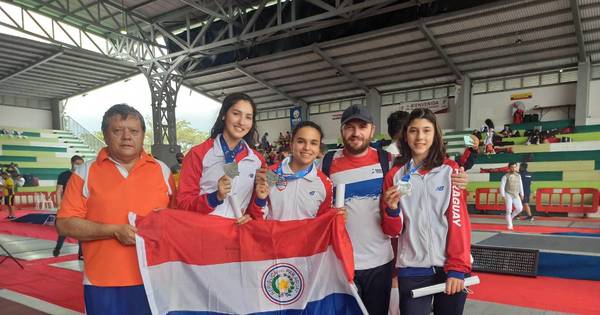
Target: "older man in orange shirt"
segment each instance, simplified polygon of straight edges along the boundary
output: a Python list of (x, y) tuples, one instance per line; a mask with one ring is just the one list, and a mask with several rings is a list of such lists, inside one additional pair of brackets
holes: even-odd
[(86, 163), (74, 172), (67, 186), (57, 218), (56, 226), (59, 234), (83, 241), (84, 265), (84, 297), (87, 314), (150, 314), (149, 308), (138, 265), (135, 244), (136, 229), (128, 223), (128, 213), (132, 212), (143, 216), (149, 214), (154, 209), (170, 207), (174, 202), (175, 189), (169, 168), (162, 162), (143, 151), (143, 143), (145, 128), (143, 117), (136, 109), (124, 104), (118, 104), (110, 108), (104, 115), (102, 122), (102, 130), (107, 147), (102, 149), (95, 160)]

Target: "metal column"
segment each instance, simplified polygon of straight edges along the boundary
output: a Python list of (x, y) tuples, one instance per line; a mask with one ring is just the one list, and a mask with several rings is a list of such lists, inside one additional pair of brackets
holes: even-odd
[(183, 75), (177, 71), (178, 65), (185, 59), (182, 56), (173, 62), (161, 61), (155, 61), (149, 64), (141, 65), (140, 69), (147, 79), (151, 90), (153, 119), (154, 144), (152, 146), (152, 154), (160, 160), (169, 165), (176, 163), (175, 154), (180, 152), (180, 147), (177, 143), (175, 111), (178, 91), (183, 81)]

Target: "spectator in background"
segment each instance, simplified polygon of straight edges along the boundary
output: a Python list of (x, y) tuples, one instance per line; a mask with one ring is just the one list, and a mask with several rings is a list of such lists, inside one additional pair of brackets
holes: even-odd
[(479, 149), (479, 141), (478, 137), (473, 134), (468, 137), (471, 139), (470, 146), (466, 147), (462, 155), (458, 159), (457, 161), (460, 166), (464, 168), (465, 172), (472, 168), (478, 155)]
[(11, 162), (8, 166), (6, 170), (13, 179), (14, 179), (20, 175), (20, 171), (17, 164), (13, 162)]
[(151, 314), (150, 308), (140, 273), (135, 245), (136, 228), (129, 224), (128, 217), (129, 212), (142, 216), (150, 214), (153, 210), (174, 206), (175, 187), (168, 166), (143, 151), (143, 143), (146, 129), (143, 116), (134, 108), (125, 104), (118, 104), (109, 108), (103, 117), (101, 128), (107, 146), (100, 151), (96, 159), (88, 162), (76, 169), (70, 178), (57, 216), (56, 227), (60, 234), (83, 241), (84, 268), (83, 272), (85, 309), (87, 314)]
[(481, 133), (485, 136), (484, 139), (484, 149), (486, 154), (495, 154), (494, 146), (493, 142), (494, 134), (494, 125), (491, 119), (487, 118), (485, 122), (480, 129)]
[[(500, 187), (500, 193), (505, 200), (507, 226), (508, 230), (513, 230), (513, 223), (512, 221), (523, 209), (522, 201), (524, 197), (524, 193), (523, 184), (521, 180), (521, 177), (517, 171), (518, 169), (516, 162), (511, 162), (508, 164), (509, 172), (502, 177)], [(512, 212), (513, 204), (515, 208), (515, 212)]]
[(388, 130), (388, 134), (392, 141), (390, 145), (385, 148), (386, 151), (394, 155), (399, 155), (398, 142), (401, 137), (403, 128), (409, 113), (405, 111), (395, 111), (388, 116), (387, 120)]
[[(71, 164), (71, 169), (63, 172), (59, 174), (57, 181), (56, 191), (56, 195), (57, 209), (60, 209), (61, 204), (65, 189), (69, 180), (75, 169), (85, 163), (82, 157), (78, 155), (73, 155), (70, 160)], [(53, 252), (53, 256), (56, 257), (59, 255), (63, 245), (66, 237), (59, 235)], [(78, 259), (81, 260), (83, 259), (81, 246), (81, 242), (79, 242)]]
[(269, 133), (265, 132), (262, 137), (261, 140), (261, 145), (262, 149), (266, 152), (270, 146), (268, 140)]
[(172, 166), (171, 165), (171, 170), (174, 180), (175, 186), (178, 187), (179, 185), (179, 178), (182, 165), (184, 157), (183, 153), (180, 152), (176, 154), (176, 159), (177, 163)]
[(22, 175), (18, 175), (15, 181), (15, 185), (16, 191), (18, 191), (18, 187), (23, 187), (25, 184), (25, 179)]
[[(399, 143), (402, 137), (402, 131), (409, 115), (408, 112), (399, 110), (392, 113), (387, 117), (388, 134), (391, 139), (391, 143), (383, 149), (395, 156), (400, 156)], [(398, 239), (397, 237), (392, 237), (391, 240), (394, 256), (392, 274), (392, 285), (388, 315), (399, 315), (399, 304), (400, 300), (398, 288), (397, 269), (395, 265), (397, 257)]]
[(531, 189), (532, 175), (527, 171), (528, 165), (526, 162), (520, 163), (519, 171), (521, 179), (523, 186), (524, 197), (522, 201), (524, 211), (527, 215), (526, 219), (533, 222), (534, 218), (530, 208), (529, 201), (531, 193)]
[(15, 185), (13, 180), (10, 175), (6, 172), (2, 172), (1, 176), (4, 182), (2, 186), (3, 192), (4, 205), (6, 205), (9, 214), (6, 218), (9, 220), (12, 220), (16, 219), (13, 206), (14, 204), (14, 193)]

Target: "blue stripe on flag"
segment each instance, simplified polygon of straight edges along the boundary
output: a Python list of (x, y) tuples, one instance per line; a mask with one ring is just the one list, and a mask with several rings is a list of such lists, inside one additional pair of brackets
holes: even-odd
[[(362, 315), (362, 312), (356, 300), (353, 296), (348, 294), (334, 293), (321, 300), (310, 302), (307, 305), (306, 309), (295, 309), (271, 311), (251, 313), (255, 315), (284, 315), (317, 314), (355, 315)], [(205, 311), (170, 311), (168, 315), (228, 315), (230, 314)]]

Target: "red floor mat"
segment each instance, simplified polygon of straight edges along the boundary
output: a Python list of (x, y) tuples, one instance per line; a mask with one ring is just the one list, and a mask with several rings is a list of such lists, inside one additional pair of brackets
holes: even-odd
[(47, 263), (52, 263), (65, 260), (71, 260), (77, 256), (71, 255), (68, 256), (28, 262), (26, 261), (20, 261), (26, 268), (21, 270), (12, 260), (7, 260), (0, 265), (0, 288), (7, 289), (40, 299), (56, 305), (80, 312), (84, 311), (83, 302), (83, 286), (82, 288), (83, 277), (82, 273), (70, 270), (48, 266)]
[(482, 283), (471, 288), (475, 292), (468, 297), (471, 299), (538, 309), (561, 312), (581, 314), (600, 314), (600, 304), (597, 300), (600, 296), (600, 282), (596, 281), (563, 279), (559, 278), (543, 277), (532, 278), (492, 274), (478, 273)]

